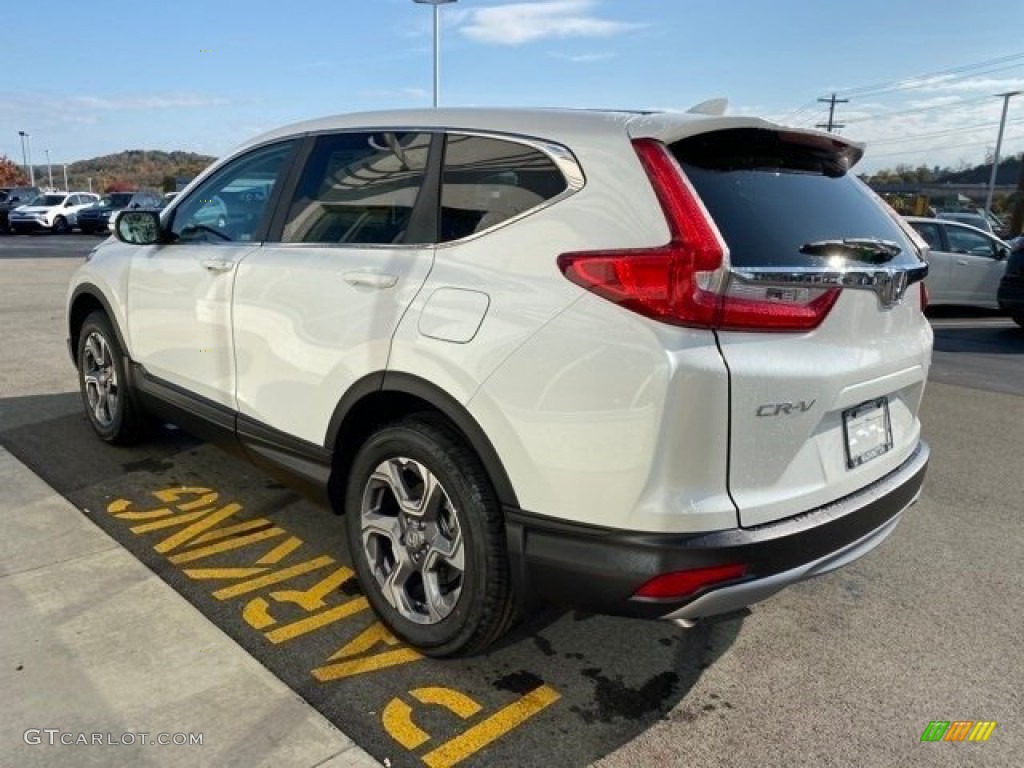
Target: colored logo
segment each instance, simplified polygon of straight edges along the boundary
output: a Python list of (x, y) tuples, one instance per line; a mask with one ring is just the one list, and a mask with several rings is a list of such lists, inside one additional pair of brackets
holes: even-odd
[(968, 741), (983, 742), (988, 740), (996, 725), (997, 721), (931, 721), (926, 728), (921, 736), (920, 741), (927, 742), (947, 741), (954, 742)]

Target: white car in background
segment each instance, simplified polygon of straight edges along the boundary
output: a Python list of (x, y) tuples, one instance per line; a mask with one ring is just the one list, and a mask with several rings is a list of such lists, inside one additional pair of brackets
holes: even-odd
[(46, 230), (60, 234), (69, 232), (77, 223), (77, 215), (80, 210), (93, 204), (100, 199), (99, 195), (85, 192), (42, 194), (29, 203), (10, 212), (9, 219), (11, 228), (18, 234), (23, 234), (38, 230)]
[(1006, 271), (1010, 248), (1008, 244), (988, 232), (975, 227), (945, 219), (907, 217), (907, 221), (929, 246), (927, 287), (929, 305), (954, 305), (998, 309), (997, 292), (1001, 280)]

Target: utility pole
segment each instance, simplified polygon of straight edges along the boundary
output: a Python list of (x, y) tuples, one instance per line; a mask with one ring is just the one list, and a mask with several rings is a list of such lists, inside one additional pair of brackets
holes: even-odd
[(997, 174), (1000, 152), (1008, 109), (1009, 99), (1021, 93), (1020, 91), (1013, 91), (995, 95), (1003, 99), (1003, 104), (1001, 118), (997, 138), (985, 207), (985, 211), (990, 214)]
[(829, 115), (827, 123), (820, 123), (815, 126), (824, 129), (831, 133), (838, 129), (845, 128), (844, 124), (835, 123), (834, 118), (835, 108), (836, 104), (849, 103), (849, 99), (838, 99), (836, 93), (833, 92), (829, 98), (818, 98), (816, 101), (829, 104)]
[(49, 191), (51, 191), (55, 188), (53, 186), (52, 165), (51, 167), (50, 152), (48, 148), (44, 150), (46, 156), (47, 164), (48, 177)]
[(69, 188), (67, 169), (67, 164), (65, 163), (63, 164), (64, 186), (64, 192), (70, 192), (70, 186)]

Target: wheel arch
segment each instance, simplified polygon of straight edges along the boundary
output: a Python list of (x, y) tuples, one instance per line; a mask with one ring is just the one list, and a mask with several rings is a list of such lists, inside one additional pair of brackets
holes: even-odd
[(334, 510), (342, 510), (345, 487), (353, 460), (364, 440), (378, 427), (399, 417), (415, 413), (432, 412), (443, 418), (472, 449), (481, 463), (502, 506), (518, 508), (518, 501), (509, 477), (493, 445), (482, 428), (466, 408), (453, 397), (435, 384), (414, 375), (402, 372), (377, 372), (366, 376), (355, 383), (338, 404), (329, 423), (324, 446), (333, 452), (333, 467), (328, 491)]
[(77, 351), (80, 332), (83, 324), (88, 315), (95, 311), (100, 311), (104, 313), (111, 324), (119, 346), (123, 353), (130, 359), (130, 355), (117, 318), (110, 304), (97, 287), (90, 283), (83, 283), (74, 289), (69, 305), (67, 322), (69, 353), (77, 369)]

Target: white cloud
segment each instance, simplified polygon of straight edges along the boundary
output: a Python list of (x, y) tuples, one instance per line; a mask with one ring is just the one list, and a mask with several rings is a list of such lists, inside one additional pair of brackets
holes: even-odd
[(607, 60), (613, 58), (617, 55), (613, 53), (594, 53), (573, 55), (556, 52), (549, 53), (552, 57), (575, 63), (590, 63)]
[(142, 110), (192, 108), (223, 105), (228, 103), (227, 99), (215, 97), (207, 97), (194, 94), (166, 94), (164, 95), (100, 97), (94, 96), (82, 96), (72, 97), (69, 101), (72, 106), (77, 109), (96, 110)]
[(645, 25), (611, 20), (598, 17), (592, 13), (596, 5), (595, 0), (551, 0), (547, 2), (526, 2), (469, 10), (461, 10), (452, 16), (452, 20), (463, 36), (478, 42), (505, 45), (519, 45), (545, 39), (586, 38), (607, 38)]

